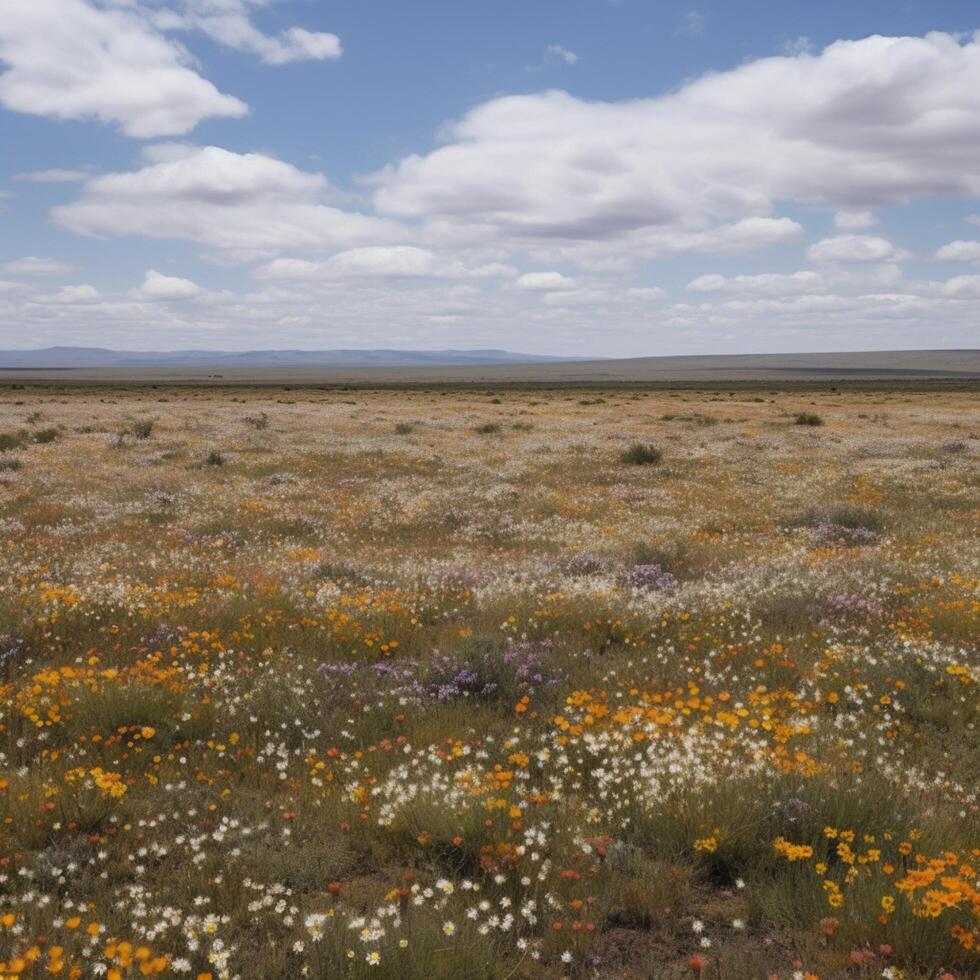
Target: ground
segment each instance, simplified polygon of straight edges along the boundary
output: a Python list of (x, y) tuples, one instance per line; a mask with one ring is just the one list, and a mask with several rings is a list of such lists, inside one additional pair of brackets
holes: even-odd
[(0, 403), (0, 975), (234, 977), (567, 978), (970, 977), (980, 974), (980, 837), (977, 614), (980, 421), (976, 388), (966, 383), (861, 386), (831, 383), (699, 389), (583, 388), (406, 389), (3, 385)]

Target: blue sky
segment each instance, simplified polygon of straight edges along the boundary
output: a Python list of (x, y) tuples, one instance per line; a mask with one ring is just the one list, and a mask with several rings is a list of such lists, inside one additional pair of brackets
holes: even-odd
[(133, 349), (299, 347), (499, 347), (543, 353), (623, 354), (976, 346), (980, 313), (980, 50), (976, 5), (963, 2), (687, 3), (593, 0), (473, 3), (267, 0), (0, 0), (0, 346), (99, 345)]

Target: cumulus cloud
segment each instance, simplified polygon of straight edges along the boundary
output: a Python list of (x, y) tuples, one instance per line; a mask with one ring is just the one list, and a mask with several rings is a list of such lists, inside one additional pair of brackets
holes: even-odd
[(87, 304), (97, 302), (101, 299), (101, 294), (95, 287), (89, 284), (78, 284), (64, 287), (50, 297), (51, 302), (58, 304), (74, 305), (79, 304)]
[(255, 26), (250, 17), (249, 8), (264, 6), (269, 0), (178, 0), (176, 10), (168, 6), (158, 12), (154, 23), (165, 29), (196, 29), (202, 31), (218, 43), (231, 48), (256, 54), (267, 64), (280, 65), (298, 61), (332, 59), (341, 57), (342, 45), (336, 34), (325, 32), (315, 32), (299, 27), (291, 27), (274, 36), (264, 34)]
[(151, 151), (152, 162), (135, 171), (100, 175), (86, 182), (81, 200), (53, 209), (54, 220), (74, 232), (91, 235), (140, 236), (169, 239), (184, 239), (210, 246), (236, 259), (259, 258), (282, 250), (347, 247), (378, 240), (403, 238), (403, 230), (391, 222), (342, 210), (320, 203), (328, 183), (322, 174), (305, 172), (277, 159), (258, 153), (239, 154), (217, 147), (190, 147), (167, 144), (159, 155)]
[(974, 240), (959, 240), (946, 244), (937, 250), (935, 257), (940, 260), (971, 262), (980, 262), (980, 241)]
[(0, 267), (0, 271), (10, 275), (19, 276), (54, 276), (65, 275), (75, 270), (75, 264), (57, 259), (33, 256), (28, 256), (10, 261)]
[[(975, 196), (980, 194), (980, 176), (974, 164), (980, 149), (980, 42), (937, 33), (921, 38), (874, 37), (833, 43), (820, 54), (771, 57), (703, 77), (661, 97), (618, 102), (586, 101), (561, 91), (497, 98), (477, 106), (448, 130), (448, 143), (425, 155), (411, 155), (376, 175), (375, 204), (380, 213), (425, 221), (441, 234), (546, 246), (601, 246), (606, 252), (658, 255), (715, 246), (717, 228), (750, 230), (739, 222), (787, 221), (774, 213), (782, 200), (848, 212), (844, 222), (867, 222), (866, 211), (924, 195)], [(744, 250), (760, 244), (758, 236), (746, 235), (730, 247)]]
[(946, 281), (943, 285), (943, 291), (945, 295), (957, 298), (980, 299), (980, 274), (954, 277)]
[(837, 211), (834, 216), (834, 224), (836, 228), (845, 231), (858, 231), (872, 227), (878, 222), (873, 212), (868, 210), (858, 211)]
[(29, 3), (5, 2), (0, 20), (0, 64), (7, 66), (0, 76), (0, 104), (11, 110), (59, 119), (93, 119), (118, 124), (127, 135), (144, 138), (185, 133), (208, 117), (240, 117), (248, 111), (244, 102), (223, 93), (196, 71), (183, 48), (153, 27), (136, 4), (98, 4), (84, 0), (33, 0)]
[(465, 278), (493, 278), (513, 275), (514, 269), (501, 263), (468, 264), (456, 259), (447, 259), (430, 250), (413, 246), (366, 246), (340, 252), (323, 261), (314, 261), (292, 258), (276, 259), (255, 271), (260, 279), (287, 281), (320, 281), (351, 278), (403, 279), (430, 278), (460, 279)]
[(540, 271), (526, 273), (517, 278), (516, 283), (518, 288), (526, 290), (557, 290), (574, 288), (576, 284), (575, 279), (567, 277), (556, 271)]
[(141, 286), (132, 291), (133, 298), (151, 301), (165, 300), (169, 301), (189, 299), (202, 295), (204, 291), (199, 285), (189, 279), (164, 275), (152, 269), (146, 272), (144, 280)]
[(907, 253), (897, 248), (889, 241), (880, 237), (852, 235), (841, 235), (816, 242), (808, 250), (807, 256), (812, 262), (869, 263), (894, 262), (907, 258)]

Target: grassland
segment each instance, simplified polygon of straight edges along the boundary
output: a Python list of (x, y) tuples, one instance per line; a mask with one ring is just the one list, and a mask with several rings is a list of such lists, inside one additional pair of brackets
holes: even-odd
[(978, 615), (980, 414), (975, 389), (757, 388), (729, 390), (375, 390), (4, 387), (0, 404), (0, 976), (518, 980), (522, 978), (963, 978), (980, 976), (980, 780)]

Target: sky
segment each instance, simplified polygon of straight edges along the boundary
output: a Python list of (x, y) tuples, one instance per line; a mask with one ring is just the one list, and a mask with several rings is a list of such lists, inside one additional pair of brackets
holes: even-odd
[(712, 0), (414, 0), (0, 0), (0, 349), (61, 345), (140, 349), (500, 348), (531, 353), (604, 356), (979, 347), (980, 325), (980, 12), (974, 0)]

